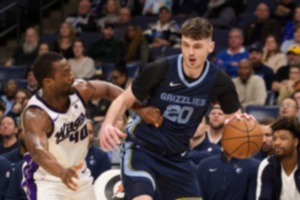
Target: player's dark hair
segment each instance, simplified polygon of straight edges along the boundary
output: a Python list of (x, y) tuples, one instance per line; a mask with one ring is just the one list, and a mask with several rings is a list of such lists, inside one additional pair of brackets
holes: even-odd
[(46, 78), (53, 78), (54, 72), (53, 63), (61, 60), (64, 58), (63, 56), (57, 53), (53, 52), (48, 52), (38, 57), (33, 64), (33, 69), (34, 75), (38, 83), (42, 88), (43, 84), (43, 79)]
[(300, 143), (300, 124), (297, 118), (298, 117), (291, 117), (283, 116), (285, 117), (281, 117), (277, 120), (271, 126), (271, 130), (272, 128), (273, 132), (279, 130), (286, 130), (290, 132), (293, 136), (294, 137), (299, 139), (299, 142), (298, 147)]
[(186, 37), (193, 38), (191, 39), (198, 40), (212, 38), (213, 28), (212, 24), (207, 20), (203, 18), (199, 17), (197, 17), (189, 19), (183, 23), (181, 30), (181, 34)]

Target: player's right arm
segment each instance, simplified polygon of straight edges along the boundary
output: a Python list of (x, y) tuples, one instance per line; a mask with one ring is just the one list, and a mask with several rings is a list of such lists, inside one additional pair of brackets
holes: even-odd
[(59, 177), (70, 189), (75, 190), (77, 189), (77, 186), (72, 179), (73, 177), (78, 178), (77, 175), (76, 170), (81, 167), (82, 163), (78, 166), (74, 166), (69, 168), (65, 168), (59, 164), (54, 156), (49, 152), (48, 147), (48, 135), (52, 130), (52, 123), (47, 113), (39, 108), (32, 107), (27, 109), (23, 114), (22, 119), (23, 126), (25, 133), (24, 139), (26, 147), (32, 158), (34, 162), (35, 162), (46, 171), (54, 176)]

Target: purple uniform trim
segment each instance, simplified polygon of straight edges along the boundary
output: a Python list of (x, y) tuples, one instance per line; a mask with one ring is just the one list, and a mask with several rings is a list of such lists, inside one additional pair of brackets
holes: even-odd
[(30, 155), (31, 154), (25, 154), (24, 158), (25, 162), (25, 164), (22, 170), (23, 174), (23, 176), (22, 187), (25, 189), (27, 197), (30, 200), (36, 200), (37, 198), (37, 189), (34, 178), (33, 177), (34, 174), (37, 170), (39, 166), (33, 161)]

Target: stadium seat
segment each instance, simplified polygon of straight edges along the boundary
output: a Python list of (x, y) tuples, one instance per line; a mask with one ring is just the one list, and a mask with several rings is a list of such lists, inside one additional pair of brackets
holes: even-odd
[(278, 117), (279, 113), (279, 107), (277, 106), (260, 106), (250, 105), (252, 106), (247, 106), (245, 110), (246, 112), (247, 113), (254, 116), (256, 119), (257, 120), (259, 121), (265, 118), (266, 117), (272, 117), (276, 119)]
[(92, 43), (93, 43), (99, 39), (100, 39), (100, 35), (101, 36), (99, 32), (82, 32), (79, 37), (82, 41), (83, 39), (83, 41), (85, 45), (85, 49), (86, 51), (89, 50), (90, 47)]
[(247, 25), (254, 20), (255, 20), (255, 15), (253, 14), (247, 13), (243, 13), (239, 15), (237, 22), (235, 25), (235, 27), (239, 28), (243, 30), (245, 28), (246, 28)]
[(271, 90), (267, 91), (267, 96), (266, 100), (265, 105), (275, 105), (276, 100), (275, 97), (275, 92)]
[(132, 23), (136, 24), (137, 25), (143, 30), (147, 29), (148, 25), (151, 23), (155, 23), (158, 19), (158, 17), (156, 16), (136, 16), (132, 19)]
[(213, 39), (215, 43), (217, 48), (219, 49), (223, 49), (223, 50), (227, 48), (228, 44), (228, 38), (229, 30), (225, 29), (223, 29), (215, 28), (213, 34)]
[(127, 73), (128, 78), (135, 78), (138, 74), (140, 70), (141, 66), (141, 64), (137, 62), (131, 62), (133, 63), (129, 63), (126, 65)]
[(8, 67), (4, 66), (0, 66), (0, 80), (5, 80), (5, 82), (10, 79), (21, 79), (26, 77), (27, 67), (25, 66), (12, 66)]
[(42, 35), (42, 42), (44, 42), (48, 44), (50, 44), (55, 41), (58, 40), (58, 36), (57, 33), (46, 33)]
[(15, 79), (15, 80), (20, 88), (26, 89), (27, 87), (27, 79)]
[(112, 71), (115, 66), (115, 64), (113, 63), (105, 63), (100, 65), (102, 66), (102, 71), (104, 75), (106, 80), (109, 81), (111, 81), (111, 77)]
[(169, 56), (179, 54), (181, 53), (181, 49), (179, 48), (166, 47), (165, 46), (163, 55), (165, 56)]
[(254, 14), (256, 8), (258, 4), (263, 3), (267, 4), (269, 7), (271, 11), (275, 8), (276, 4), (276, 1), (272, 0), (246, 0), (246, 5), (247, 3), (245, 13), (249, 13)]

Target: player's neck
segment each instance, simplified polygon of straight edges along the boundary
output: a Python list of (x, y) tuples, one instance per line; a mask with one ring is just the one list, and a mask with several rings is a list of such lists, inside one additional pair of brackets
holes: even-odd
[(296, 166), (298, 162), (298, 153), (296, 149), (291, 155), (286, 157), (281, 160), (281, 163), (286, 174), (289, 175), (292, 173)]
[[(223, 131), (223, 128), (219, 129), (214, 129), (210, 127), (209, 130), (209, 137), (211, 142), (216, 143), (221, 139)], [(215, 141), (217, 142), (214, 142)]]
[(68, 96), (64, 96), (52, 94), (45, 91), (43, 91), (43, 93), (41, 97), (47, 104), (56, 109), (60, 111), (65, 111), (67, 106), (68, 106), (69, 97)]
[(188, 67), (184, 64), (186, 63), (183, 63), (183, 73), (188, 77), (193, 79), (197, 79), (202, 73), (204, 68), (205, 62), (200, 66), (196, 67)]

